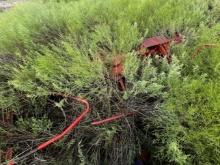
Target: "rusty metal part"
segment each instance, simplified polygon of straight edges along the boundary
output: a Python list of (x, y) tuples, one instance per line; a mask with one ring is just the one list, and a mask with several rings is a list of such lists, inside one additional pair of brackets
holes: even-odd
[(122, 75), (124, 71), (123, 63), (123, 59), (122, 56), (117, 56), (113, 58), (112, 63), (111, 73), (113, 77), (115, 76)]
[(169, 52), (170, 48), (170, 45), (172, 41), (176, 44), (177, 44), (181, 43), (184, 39), (184, 38), (181, 34), (176, 32), (173, 38), (169, 39), (166, 37), (162, 36), (158, 36), (145, 39), (140, 45), (138, 49), (140, 55), (154, 57), (156, 55), (158, 55), (163, 58), (167, 58), (168, 63), (170, 63), (172, 62), (172, 58)]
[(111, 66), (111, 79), (113, 79), (116, 83), (118, 87), (119, 90), (121, 91), (125, 91), (126, 89), (126, 78), (124, 76), (124, 68), (123, 64), (124, 60), (122, 56), (117, 56), (113, 58)]
[(0, 151), (0, 162), (2, 158), (4, 160), (6, 161), (9, 161), (7, 165), (14, 165), (14, 161), (12, 159), (11, 161), (13, 154), (13, 148), (12, 147), (8, 147), (6, 151), (5, 152), (1, 150)]
[(12, 158), (13, 152), (13, 148), (11, 147), (9, 148), (8, 148), (5, 155), (5, 159), (7, 160), (11, 160)]
[(170, 42), (172, 41), (167, 38), (163, 36), (156, 36), (154, 37), (148, 38), (143, 41), (140, 46), (139, 49), (143, 49), (153, 47), (158, 45), (165, 44)]

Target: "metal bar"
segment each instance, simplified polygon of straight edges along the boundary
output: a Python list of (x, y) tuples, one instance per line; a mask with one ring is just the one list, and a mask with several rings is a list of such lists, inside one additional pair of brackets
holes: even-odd
[(102, 120), (92, 122), (92, 126), (93, 124), (95, 126), (100, 125), (114, 121), (122, 118), (122, 117), (134, 115), (136, 113), (133, 112), (129, 112), (131, 113), (123, 113), (116, 115), (113, 116)]

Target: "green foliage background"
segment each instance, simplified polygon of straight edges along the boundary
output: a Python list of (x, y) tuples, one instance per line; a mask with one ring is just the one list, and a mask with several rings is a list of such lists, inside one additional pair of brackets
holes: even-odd
[[(205, 165), (220, 164), (220, 117), (220, 22), (220, 2), (216, 0), (116, 0), (73, 0), (30, 1), (17, 5), (8, 12), (0, 13), (0, 109), (2, 115), (9, 111), (13, 111), (17, 119), (14, 130), (0, 127), (1, 140), (0, 146), (3, 150), (12, 143), (5, 135), (18, 131), (27, 133), (32, 139), (32, 145), (37, 144), (63, 128), (70, 122), (62, 115), (64, 111), (69, 111), (71, 103), (67, 99), (48, 103), (52, 92), (63, 92), (88, 98), (92, 106), (92, 112), (68, 138), (48, 148), (45, 152), (38, 154), (52, 164), (125, 164), (134, 164), (134, 160), (140, 152), (143, 146), (149, 151), (151, 164), (192, 164)], [(144, 38), (159, 35), (164, 35), (171, 37), (176, 31), (181, 32), (187, 39), (183, 44), (172, 46), (173, 63), (169, 66), (165, 59), (160, 62), (148, 58), (142, 61), (137, 56), (136, 48)], [(107, 68), (101, 57), (108, 60), (118, 54), (123, 54), (125, 58), (125, 76), (129, 84), (126, 92), (122, 93), (117, 90), (114, 83), (106, 81)], [(110, 116), (120, 111), (116, 100), (120, 100), (129, 110), (140, 113), (137, 119), (129, 118), (99, 127), (89, 127), (89, 123), (92, 119)], [(196, 58), (192, 59), (193, 52), (199, 46), (208, 43), (217, 45), (212, 48), (201, 49)], [(30, 146), (21, 142), (13, 146), (16, 153), (20, 153)], [(80, 106), (74, 104), (72, 117), (78, 116)], [(153, 110), (149, 110), (148, 98), (155, 98)], [(136, 73), (141, 65), (143, 67), (141, 76)], [(136, 126), (137, 120), (141, 123), (141, 127)], [(31, 158), (22, 162), (27, 165)]]

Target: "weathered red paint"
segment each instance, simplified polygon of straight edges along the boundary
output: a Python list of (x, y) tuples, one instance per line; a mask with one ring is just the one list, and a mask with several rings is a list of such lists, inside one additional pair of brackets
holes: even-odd
[(143, 49), (153, 47), (159, 45), (166, 44), (170, 42), (170, 40), (163, 36), (156, 36), (154, 37), (145, 39), (141, 45), (140, 44), (140, 49)]
[(169, 39), (166, 37), (162, 36), (158, 36), (145, 39), (140, 45), (139, 48), (139, 52), (141, 55), (153, 57), (153, 56), (158, 55), (163, 58), (167, 58), (168, 63), (170, 63), (172, 62), (172, 58), (169, 52), (170, 48), (170, 45), (173, 40), (175, 44), (181, 43), (183, 41), (183, 37), (178, 33), (176, 33), (174, 37), (170, 39)]
[(9, 148), (8, 148), (5, 155), (5, 159), (8, 160), (9, 160), (8, 165), (14, 165), (14, 161), (12, 159), (11, 161), (13, 154), (13, 148), (11, 147)]
[(12, 159), (13, 152), (13, 148), (11, 147), (9, 148), (8, 148), (5, 155), (5, 159), (8, 160)]
[(15, 164), (14, 160), (10, 160), (8, 164), (9, 165), (15, 165)]
[(126, 80), (123, 74), (124, 74), (123, 58), (122, 56), (115, 56), (117, 57), (113, 58), (112, 63), (111, 72), (111, 76), (114, 81), (116, 81), (118, 88), (121, 91), (125, 91), (126, 89)]

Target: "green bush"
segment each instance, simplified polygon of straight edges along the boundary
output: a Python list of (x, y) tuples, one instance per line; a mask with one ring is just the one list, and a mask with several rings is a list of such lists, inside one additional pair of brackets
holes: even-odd
[[(50, 147), (39, 156), (53, 164), (133, 164), (143, 148), (151, 155), (148, 161), (152, 164), (219, 164), (219, 103), (219, 76), (220, 72), (219, 59), (219, 22), (220, 4), (218, 0), (159, 0), (155, 1), (151, 0), (103, 0), (52, 0), (50, 1), (32, 1), (22, 3), (14, 7), (11, 11), (0, 14), (0, 108), (2, 115), (6, 110), (13, 111), (18, 119), (14, 124), (18, 130), (26, 131), (35, 136), (46, 136), (46, 134), (56, 134), (64, 128), (71, 122), (68, 116), (76, 117), (82, 108), (67, 98), (54, 98), (53, 93), (59, 92), (87, 98), (91, 105), (92, 111), (70, 136)], [(171, 50), (173, 61), (170, 66), (165, 59), (138, 58), (137, 47), (145, 38), (161, 34), (171, 38), (177, 30), (186, 36), (186, 41), (179, 45), (172, 45)], [(108, 78), (108, 69), (107, 61), (118, 55), (122, 55), (125, 59), (125, 75), (127, 82), (127, 90), (123, 93), (117, 90), (116, 84)], [(90, 122), (94, 119), (101, 119), (118, 113), (123, 110), (136, 112), (137, 116), (124, 119), (97, 127), (89, 127)], [(202, 49), (196, 57), (192, 60), (193, 51), (199, 46), (207, 43), (217, 44), (214, 48)], [(15, 153), (22, 152), (22, 149), (27, 149), (29, 145), (21, 142), (17, 145)], [(5, 135), (4, 129), (0, 127), (0, 134)], [(31, 157), (22, 163), (30, 164)], [(39, 140), (34, 143), (39, 144)]]

